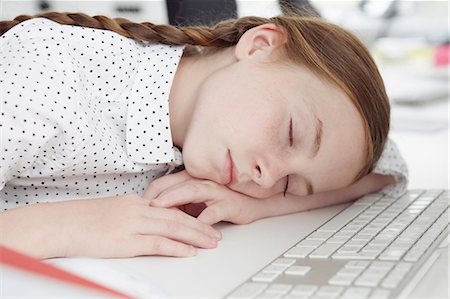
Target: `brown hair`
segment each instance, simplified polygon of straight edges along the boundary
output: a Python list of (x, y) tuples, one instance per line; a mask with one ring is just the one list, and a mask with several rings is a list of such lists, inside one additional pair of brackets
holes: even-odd
[(260, 17), (246, 17), (223, 21), (212, 27), (199, 26), (183, 27), (177, 27), (169, 25), (156, 25), (148, 22), (136, 23), (123, 18), (116, 18), (112, 19), (105, 16), (91, 16), (81, 13), (69, 13), (49, 12), (32, 16), (26, 15), (17, 16), (14, 20), (0, 22), (0, 36), (16, 25), (28, 19), (42, 17), (50, 19), (61, 24), (71, 25), (110, 30), (127, 37), (142, 41), (172, 45), (186, 45), (185, 55), (198, 55), (203, 52), (212, 52), (235, 45), (246, 31), (259, 25), (270, 23), (280, 26), (287, 34), (288, 41), (285, 46), (284, 53), (290, 62), (306, 66), (313, 71), (340, 87), (349, 97), (363, 118), (367, 148), (367, 162), (355, 179), (356, 180), (369, 173), (380, 157), (387, 139), (390, 123), (390, 107), (383, 81), (375, 64), (367, 48), (351, 33), (338, 26), (317, 18), (295, 15), (266, 18)]

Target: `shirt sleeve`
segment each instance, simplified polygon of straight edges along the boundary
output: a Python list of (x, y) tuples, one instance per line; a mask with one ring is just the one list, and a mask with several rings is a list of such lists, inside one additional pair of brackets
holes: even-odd
[(397, 147), (394, 141), (389, 138), (385, 145), (384, 149), (381, 156), (372, 172), (385, 175), (392, 175), (395, 179), (396, 182), (394, 184), (387, 186), (380, 191), (389, 196), (396, 197), (402, 194), (407, 189), (408, 181), (408, 170), (407, 165), (405, 161)]
[[(36, 26), (32, 21), (17, 25), (1, 36), (0, 49), (0, 67), (1, 71), (0, 84), (0, 110), (1, 114), (0, 123), (0, 190), (4, 188), (6, 183), (20, 176), (27, 176), (37, 161), (44, 163), (51, 162), (61, 157), (64, 153), (63, 147), (68, 142), (64, 138), (63, 133), (69, 123), (76, 119), (72, 112), (75, 105), (67, 100), (75, 96), (72, 85), (62, 81), (68, 79), (61, 68), (54, 61), (54, 56), (50, 56), (53, 47), (56, 43), (50, 37), (36, 35), (45, 25)], [(71, 71), (69, 66), (66, 71)]]

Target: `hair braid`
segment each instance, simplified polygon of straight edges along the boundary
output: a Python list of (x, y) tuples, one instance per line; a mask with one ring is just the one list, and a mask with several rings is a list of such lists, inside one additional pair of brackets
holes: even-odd
[(251, 28), (262, 24), (267, 23), (268, 19), (256, 17), (247, 17), (236, 20), (232, 19), (225, 21), (219, 23), (213, 27), (198, 26), (178, 27), (170, 25), (156, 25), (149, 22), (136, 23), (124, 18), (110, 18), (102, 15), (90, 16), (83, 13), (51, 12), (32, 15), (21, 15), (9, 21), (0, 21), (0, 35), (2, 35), (11, 28), (20, 23), (27, 20), (40, 17), (49, 19), (63, 25), (72, 25), (113, 31), (126, 37), (141, 41), (159, 43), (171, 45), (188, 45), (221, 48), (229, 47), (236, 44), (244, 32)]

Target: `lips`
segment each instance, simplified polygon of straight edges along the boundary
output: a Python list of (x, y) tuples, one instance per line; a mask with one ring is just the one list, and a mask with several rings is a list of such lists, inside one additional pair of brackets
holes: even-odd
[(232, 159), (230, 150), (228, 150), (227, 153), (225, 161), (221, 174), (222, 180), (222, 184), (225, 185), (229, 185), (235, 182), (236, 180), (236, 170)]

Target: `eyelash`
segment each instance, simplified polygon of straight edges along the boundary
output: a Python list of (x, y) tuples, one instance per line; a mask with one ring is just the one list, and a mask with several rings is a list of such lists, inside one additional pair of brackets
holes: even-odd
[[(289, 141), (291, 147), (293, 144), (293, 138), (292, 121), (292, 116), (290, 120), (289, 131)], [(286, 176), (286, 185), (283, 193), (285, 198), (288, 189), (289, 181), (289, 176)]]

